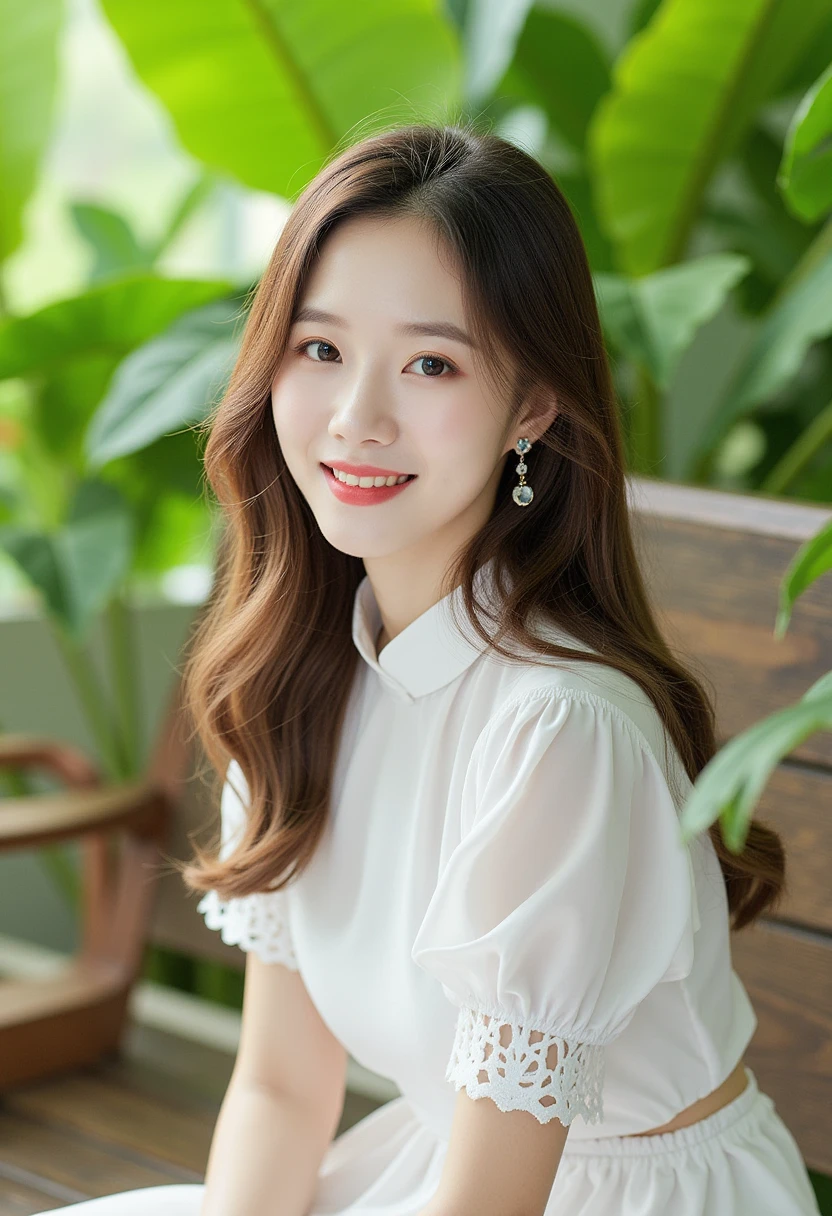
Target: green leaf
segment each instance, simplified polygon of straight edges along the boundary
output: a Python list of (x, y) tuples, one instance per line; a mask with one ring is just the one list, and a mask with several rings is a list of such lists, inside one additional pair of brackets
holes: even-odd
[(460, 68), (456, 33), (434, 0), (370, 0), (355, 6), (336, 0), (249, 0), (213, 0), (209, 6), (198, 0), (103, 0), (103, 9), (127, 51), (140, 78), (157, 95), (170, 114), (183, 145), (201, 162), (229, 173), (248, 186), (290, 197), (305, 186), (340, 142), (388, 125), (391, 119), (415, 121), (419, 115), (434, 115), (438, 103), (452, 105), (459, 92)]
[(708, 205), (703, 215), (704, 225), (713, 230), (721, 247), (746, 255), (751, 259), (752, 269), (738, 288), (737, 305), (749, 316), (758, 317), (770, 306), (785, 277), (808, 246), (813, 231), (800, 224), (800, 234), (796, 234), (791, 226), (799, 223), (782, 208), (778, 211), (758, 203), (749, 208), (738, 201), (727, 205)]
[(74, 615), (80, 629), (84, 628), (104, 606), (129, 569), (133, 535), (132, 519), (126, 501), (115, 487), (104, 482), (90, 479), (79, 485), (69, 511), (66, 523), (57, 535), (57, 543), (72, 596)]
[(641, 31), (652, 19), (662, 0), (636, 0), (629, 15), (628, 29), (630, 38)]
[(0, 0), (0, 183), (0, 263), (19, 246), (23, 234), (21, 220), (24, 207), (36, 183), (41, 162), (51, 130), (57, 77), (57, 46), (63, 15), (61, 0), (40, 0), (36, 3), (22, 3), (18, 0)]
[(710, 760), (698, 775), (680, 818), (681, 838), (686, 842), (720, 818), (725, 842), (734, 852), (741, 852), (755, 808), (775, 766), (806, 738), (820, 730), (832, 730), (832, 673), (828, 673), (796, 704), (777, 711), (733, 738)]
[(800, 59), (795, 64), (793, 69), (782, 83), (781, 90), (783, 95), (790, 97), (803, 95), (832, 61), (832, 16), (820, 28)]
[(470, 0), (466, 8), (463, 32), (463, 41), (465, 52), (465, 72), (464, 93), (467, 100), (476, 104), (481, 103), (492, 93), (513, 59), (518, 40), (534, 0)]
[(148, 270), (152, 267), (153, 255), (143, 247), (123, 216), (109, 209), (97, 205), (77, 202), (70, 205), (71, 215), (81, 235), (92, 248), (95, 258), (89, 277), (89, 282), (97, 282), (123, 272), (139, 269)]
[(144, 575), (160, 575), (176, 566), (197, 563), (210, 565), (213, 554), (206, 548), (211, 529), (212, 519), (208, 505), (199, 497), (185, 497), (170, 492), (151, 503), (141, 541), (137, 548), (133, 570)]
[(807, 690), (802, 699), (805, 702), (817, 699), (825, 700), (828, 695), (832, 694), (832, 670), (817, 679), (813, 685)]
[(224, 388), (239, 349), (240, 335), (236, 330), (236, 322), (240, 321), (242, 304), (240, 296), (218, 301), (180, 317), (163, 333), (137, 349), (121, 363), (90, 425), (86, 440), (87, 459), (91, 468), (97, 468), (108, 461), (144, 448), (162, 436), (204, 419), (216, 393)]
[(578, 224), (591, 268), (599, 272), (611, 272), (614, 267), (611, 247), (598, 222), (589, 180), (585, 172), (568, 172), (561, 170), (555, 173), (556, 183), (566, 198)]
[[(791, 441), (759, 482), (759, 492), (783, 497), (788, 488), (797, 486), (797, 496), (823, 502), (829, 498), (829, 488), (832, 483), (832, 398), (822, 408), (818, 410), (798, 432), (788, 437)], [(794, 410), (785, 414), (792, 422), (792, 431), (798, 419)], [(793, 396), (799, 391), (802, 402), (807, 403), (808, 394), (793, 387)], [(831, 360), (826, 375), (832, 372)], [(809, 403), (814, 408), (814, 400)], [(771, 416), (766, 421), (773, 422)]]
[(87, 468), (83, 447), (83, 437), (98, 402), (102, 399), (119, 361), (118, 356), (106, 351), (82, 352), (32, 382), (31, 411), (28, 426), (30, 433), (43, 451), (49, 453), (66, 472), (81, 477)]
[(595, 274), (594, 280), (599, 299), (600, 312), (605, 329), (617, 347), (635, 361), (647, 367), (656, 385), (663, 389), (668, 387), (680, 359), (699, 327), (716, 314), (734, 284), (748, 272), (751, 264), (747, 257), (731, 254), (710, 254), (635, 280), (607, 274)]
[[(180, 545), (175, 535), (153, 536), (160, 529), (170, 529), (171, 523), (168, 505), (175, 500), (193, 504), (194, 514), (201, 513), (203, 520), (209, 507), (206, 491), (203, 457), (204, 445), (203, 436), (192, 428), (171, 433), (131, 455), (115, 459), (107, 465), (107, 481), (116, 485), (130, 505), (135, 527), (135, 554), (132, 568), (135, 572), (148, 558), (149, 550), (158, 555)], [(203, 528), (203, 542), (209, 529)]]
[(779, 606), (774, 635), (779, 639), (785, 634), (793, 606), (798, 597), (817, 579), (832, 569), (832, 521), (815, 535), (801, 545), (791, 562), (781, 582)]
[(817, 234), (817, 225), (803, 223), (786, 208), (782, 194), (775, 184), (783, 153), (782, 136), (776, 137), (758, 122), (746, 135), (738, 154), (745, 181), (752, 191), (740, 190), (733, 199), (707, 200), (702, 211), (703, 227), (714, 229), (719, 248), (747, 254), (754, 262), (753, 271), (743, 282), (737, 294), (737, 303), (747, 312), (757, 316), (768, 307), (783, 281), (801, 258)]
[(163, 329), (182, 313), (233, 291), (231, 283), (205, 280), (172, 280), (149, 274), (137, 275), (95, 287), (77, 296), (55, 302), (28, 316), (8, 319), (0, 325), (0, 379), (46, 374), (79, 355), (105, 351), (119, 358)]
[(217, 180), (215, 175), (201, 167), (197, 177), (183, 194), (158, 237), (146, 245), (142, 244), (126, 220), (121, 214), (95, 204), (75, 203), (71, 205), (72, 217), (82, 236), (93, 249), (96, 256), (89, 280), (95, 282), (134, 270), (151, 270), (165, 251), (169, 248), (187, 222), (214, 190)]
[(156, 262), (166, 251), (174, 241), (187, 222), (214, 190), (217, 182), (216, 176), (200, 165), (200, 171), (194, 182), (184, 193), (169, 219), (164, 230), (151, 249), (152, 263)]
[(583, 149), (590, 118), (599, 100), (610, 88), (610, 71), (607, 57), (599, 42), (585, 25), (573, 17), (551, 9), (533, 8), (529, 13), (518, 41), (512, 66), (514, 74), (525, 86), (527, 100), (541, 107), (554, 128), (576, 149)]
[(206, 492), (203, 459), (205, 436), (197, 429), (191, 427), (166, 434), (149, 445), (127, 456), (114, 459), (107, 466), (108, 480), (112, 480), (138, 510), (145, 500), (155, 500), (168, 493), (179, 493), (191, 498), (198, 498)]
[(815, 221), (832, 207), (832, 64), (804, 97), (794, 115), (786, 137), (782, 163), (777, 182), (793, 212), (806, 221)]
[(832, 332), (832, 247), (821, 257), (814, 260), (805, 274), (796, 278), (782, 296), (778, 296), (761, 323), (750, 349), (733, 376), (718, 406), (700, 430), (693, 458), (694, 464), (711, 451), (734, 422), (760, 403), (772, 397), (798, 371), (809, 345)]
[(0, 527), (0, 544), (42, 596), (46, 610), (75, 640), (81, 640), (95, 617), (104, 607), (129, 568), (133, 541), (133, 524), (129, 507), (118, 490), (107, 483), (89, 480), (79, 485), (63, 527), (51, 533), (13, 526)]
[(103, 284), (71, 299), (59, 301), (27, 317), (12, 318), (0, 324), (0, 378), (29, 377), (34, 389), (27, 427), (39, 451), (50, 453), (67, 473), (83, 476), (87, 468), (83, 440), (88, 426), (121, 359), (137, 346), (166, 328), (178, 315), (232, 290), (230, 284), (201, 281), (176, 281), (145, 275)]
[[(0, 523), (5, 523), (11, 521), (19, 505), (19, 501), (18, 496), (11, 487), (5, 485), (0, 482)], [(0, 473), (2, 473), (2, 466), (0, 466)]]
[(620, 267), (627, 273), (639, 275), (681, 260), (714, 170), (737, 145), (763, 103), (773, 95), (832, 12), (832, 0), (803, 0), (800, 5), (778, 0), (665, 0), (647, 26), (631, 41), (613, 68), (614, 87), (597, 108), (590, 127), (589, 145), (600, 216), (617, 248)]
[(47, 610), (53, 615), (64, 618), (66, 609), (65, 595), (51, 538), (48, 534), (19, 526), (7, 525), (0, 528), (0, 547), (17, 565), (30, 582), (43, 596)]

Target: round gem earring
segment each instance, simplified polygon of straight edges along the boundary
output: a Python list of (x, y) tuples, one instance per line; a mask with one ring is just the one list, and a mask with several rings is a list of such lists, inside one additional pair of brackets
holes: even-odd
[(533, 489), (525, 483), (525, 475), (527, 468), (524, 457), (531, 448), (532, 444), (527, 438), (520, 438), (514, 448), (522, 458), (516, 467), (516, 471), (520, 476), (520, 483), (514, 487), (512, 494), (515, 503), (520, 506), (526, 506), (530, 504), (533, 498)]

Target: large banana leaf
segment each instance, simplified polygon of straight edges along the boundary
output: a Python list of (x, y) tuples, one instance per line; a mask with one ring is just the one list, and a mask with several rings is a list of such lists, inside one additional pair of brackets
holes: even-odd
[(57, 43), (62, 16), (62, 0), (39, 0), (35, 3), (22, 3), (18, 0), (0, 0), (0, 183), (0, 262), (16, 249), (22, 237), (21, 214), (36, 181), (41, 160), (50, 131), (57, 74)]
[(812, 41), (832, 17), (832, 0), (730, 0), (664, 0), (647, 26), (629, 44), (613, 70), (614, 89), (599, 103), (590, 127), (589, 143), (599, 214), (617, 247), (620, 268), (636, 276), (676, 262), (683, 256), (706, 189), (717, 166), (736, 146), (763, 103), (776, 93)]
[(102, 0), (104, 10), (130, 56), (139, 76), (164, 103), (186, 148), (204, 163), (229, 173), (248, 186), (291, 197), (311, 179), (338, 143), (394, 120), (415, 120), (457, 100), (460, 71), (456, 35), (436, 0), (364, 0), (358, 5), (338, 0), (210, 0)]

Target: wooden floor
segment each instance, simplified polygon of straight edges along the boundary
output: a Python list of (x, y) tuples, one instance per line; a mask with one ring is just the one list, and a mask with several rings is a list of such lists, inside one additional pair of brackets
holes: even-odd
[[(215, 1121), (232, 1070), (232, 1056), (146, 1027), (131, 1026), (121, 1056), (59, 1077), (0, 1093), (0, 1216), (29, 1216), (99, 1196), (147, 1186), (202, 1182)], [(348, 1093), (337, 1135), (380, 1105), (376, 1100)]]

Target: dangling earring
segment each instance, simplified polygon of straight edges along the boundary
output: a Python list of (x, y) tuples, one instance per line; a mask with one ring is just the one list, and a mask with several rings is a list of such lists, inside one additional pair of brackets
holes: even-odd
[(527, 468), (524, 457), (531, 448), (532, 444), (527, 438), (520, 438), (514, 448), (522, 457), (515, 470), (520, 476), (520, 482), (513, 490), (512, 495), (515, 502), (520, 506), (526, 506), (530, 504), (533, 498), (533, 489), (525, 483), (525, 475)]

